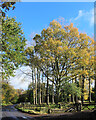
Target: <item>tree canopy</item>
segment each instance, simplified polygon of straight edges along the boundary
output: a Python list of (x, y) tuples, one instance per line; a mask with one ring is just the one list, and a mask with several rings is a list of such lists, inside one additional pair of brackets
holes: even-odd
[(3, 17), (7, 16), (6, 15), (6, 12), (10, 10), (11, 7), (13, 11), (15, 8), (15, 6), (14, 6), (16, 2), (4, 2), (4, 0), (0, 0), (2, 1), (1, 8), (2, 8), (1, 11)]
[[(75, 82), (75, 83), (79, 81), (79, 86), (81, 86), (82, 90), (82, 94), (81, 99), (83, 102), (84, 94), (84, 87), (85, 79), (91, 76), (92, 79), (94, 79), (94, 67), (93, 69), (94, 63), (94, 40), (86, 34), (84, 33), (80, 33), (77, 28), (73, 26), (73, 23), (69, 24), (71, 25), (63, 26), (58, 22), (54, 20), (50, 23), (50, 24), (48, 28), (42, 30), (40, 35), (36, 34), (36, 35), (34, 38), (36, 44), (34, 47), (35, 51), (35, 55), (38, 57), (38, 61), (37, 65), (42, 72), (43, 70), (44, 75), (52, 82), (54, 82), (56, 89), (57, 99), (58, 99), (61, 87), (63, 85), (64, 81)], [(90, 76), (89, 74), (89, 70), (91, 74)], [(55, 78), (55, 80), (52, 79)]]
[(12, 18), (8, 17), (6, 19), (2, 18), (2, 36), (1, 43), (2, 47), (1, 51), (2, 57), (2, 80), (5, 79), (9, 78), (8, 77), (13, 75), (13, 71), (18, 68), (19, 65), (23, 65), (22, 64), (24, 61), (24, 48), (26, 45), (26, 39), (25, 39), (23, 31), (21, 27), (21, 23), (17, 23), (15, 19), (16, 18)]

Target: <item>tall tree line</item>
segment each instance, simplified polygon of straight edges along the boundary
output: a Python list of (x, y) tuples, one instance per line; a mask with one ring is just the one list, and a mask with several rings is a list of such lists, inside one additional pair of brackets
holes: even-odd
[[(94, 58), (95, 54), (94, 45), (94, 40), (86, 34), (84, 33), (79, 33), (78, 29), (75, 27), (73, 27), (73, 22), (69, 25), (65, 26), (63, 26), (58, 22), (54, 20), (52, 21), (47, 29), (42, 30), (40, 35), (36, 34), (37, 35), (33, 38), (36, 44), (34, 47), (28, 47), (25, 51), (26, 41), (26, 40), (23, 34), (24, 34), (21, 28), (21, 24), (16, 22), (17, 21), (13, 18), (4, 18), (6, 11), (10, 9), (11, 7), (15, 8), (14, 4), (16, 3), (14, 2), (3, 2), (1, 8), (2, 6), (2, 16), (3, 14), (2, 21), (2, 38), (1, 43), (2, 47), (1, 51), (2, 55), (2, 66), (2, 79), (4, 80), (9, 78), (20, 65), (24, 64), (30, 66), (30, 67), (32, 71), (32, 84), (33, 92), (34, 104), (38, 104), (37, 103), (41, 104), (44, 100), (45, 99), (47, 103), (48, 104), (49, 104), (50, 96), (52, 91), (52, 103), (61, 101), (61, 98), (65, 98), (71, 94), (72, 94), (73, 101), (76, 100), (77, 102), (78, 96), (80, 100), (81, 99), (83, 105), (85, 89), (86, 84), (87, 85), (86, 81), (90, 82), (89, 83), (89, 103), (91, 100), (91, 82), (93, 82), (95, 78), (96, 79), (95, 74), (95, 65)], [(53, 89), (50, 91), (50, 85)], [(95, 90), (96, 88), (96, 80), (95, 81)], [(43, 91), (43, 87), (45, 90), (47, 91)], [(81, 95), (80, 97), (80, 93), (81, 91)], [(95, 91), (95, 95), (96, 97), (96, 93)], [(46, 99), (44, 97), (45, 94)], [(55, 100), (53, 99), (56, 98)]]
[[(39, 87), (38, 85), (39, 91), (39, 104), (41, 104), (41, 102), (40, 102), (42, 97), (41, 90), (41, 76), (39, 71), (42, 71), (43, 75), (46, 79), (46, 101), (48, 105), (49, 103), (49, 87), (52, 82), (53, 89), (52, 92), (52, 100), (54, 104), (54, 93), (56, 97), (55, 103), (56, 102), (57, 104), (60, 100), (60, 97), (62, 93), (61, 91), (66, 91), (63, 87), (67, 85), (73, 89), (72, 86), (73, 86), (77, 89), (78, 93), (74, 92), (72, 93), (75, 97), (75, 101), (77, 101), (79, 95), (79, 99), (81, 99), (83, 105), (85, 88), (86, 84), (85, 83), (86, 80), (89, 81), (89, 103), (91, 98), (91, 93), (90, 89), (91, 81), (94, 80), (94, 40), (90, 37), (86, 35), (88, 34), (83, 33), (79, 33), (78, 29), (72, 25), (74, 24), (72, 23), (67, 26), (63, 26), (58, 22), (54, 20), (50, 23), (50, 24), (48, 28), (42, 30), (40, 35), (36, 34), (37, 35), (33, 38), (36, 44), (34, 47), (35, 48), (30, 47), (26, 50), (28, 55), (27, 58), (28, 61), (30, 59), (29, 64), (31, 63), (31, 66), (35, 65), (34, 66), (36, 70), (37, 68), (37, 82), (39, 82)], [(35, 91), (36, 95), (37, 88), (36, 81), (35, 82)], [(32, 51), (27, 52), (30, 48)], [(67, 97), (71, 93), (67, 93)], [(31, 57), (30, 55), (32, 52), (32, 58), (30, 58)], [(81, 92), (81, 97), (80, 94), (80, 90)]]

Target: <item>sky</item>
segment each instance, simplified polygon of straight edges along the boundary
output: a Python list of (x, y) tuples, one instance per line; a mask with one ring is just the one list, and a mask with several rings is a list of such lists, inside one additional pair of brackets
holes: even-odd
[[(79, 32), (87, 33), (89, 36), (93, 37), (94, 35), (94, 3), (92, 2), (17, 2), (15, 6), (16, 8), (12, 11), (11, 9), (8, 13), (8, 16), (12, 17), (16, 17), (17, 22), (23, 23), (22, 24), (22, 28), (24, 32), (25, 38), (26, 36), (28, 46), (30, 46), (30, 44), (33, 44), (32, 41), (33, 43), (32, 39), (37, 32), (39, 35), (43, 28), (47, 28), (48, 27), (50, 22), (55, 19), (56, 20), (61, 20), (63, 21), (65, 25), (70, 23), (70, 22), (74, 23), (74, 27), (77, 27), (79, 30)], [(30, 71), (29, 67), (21, 67), (20, 69), (16, 71), (16, 75), (15, 77), (11, 77), (10, 79), (11, 84), (16, 88), (20, 88), (27, 89), (28, 85), (31, 81), (31, 79), (30, 77), (26, 77), (21, 71), (21, 70), (28, 71), (28, 70)], [(25, 78), (27, 82), (22, 82)], [(14, 82), (15, 81), (17, 82)]]
[(94, 2), (96, 0), (20, 0), (23, 2)]

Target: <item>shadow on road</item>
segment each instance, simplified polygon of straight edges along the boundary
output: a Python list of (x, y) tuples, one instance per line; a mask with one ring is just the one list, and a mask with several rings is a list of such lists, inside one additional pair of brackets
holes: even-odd
[(70, 115), (69, 114), (65, 115), (60, 115), (56, 116), (52, 115), (54, 116), (50, 115), (52, 116), (47, 116), (35, 117), (36, 120), (96, 120), (96, 111), (92, 112), (80, 112), (74, 113)]

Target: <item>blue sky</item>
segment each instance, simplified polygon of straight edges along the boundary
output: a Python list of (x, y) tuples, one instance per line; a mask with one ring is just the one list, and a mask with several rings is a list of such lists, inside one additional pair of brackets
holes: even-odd
[[(16, 8), (12, 11), (11, 10), (8, 12), (8, 16), (12, 17), (16, 17), (16, 19), (17, 21), (22, 23), (22, 28), (24, 32), (25, 36), (28, 41), (28, 46), (31, 42), (31, 37), (35, 37), (33, 36), (37, 33), (40, 33), (42, 29), (48, 27), (49, 23), (53, 20), (55, 19), (56, 20), (59, 18), (64, 18), (65, 25), (67, 23), (73, 22), (74, 24), (74, 26), (78, 27), (79, 31), (82, 32), (86, 32), (88, 35), (93, 37), (94, 33), (94, 3), (92, 2), (19, 2), (15, 4)], [(17, 85), (13, 84), (14, 82), (11, 83), (17, 88), (19, 87), (20, 89), (20, 84), (16, 86)], [(16, 79), (16, 76), (15, 78), (11, 78), (11, 80), (14, 79)], [(18, 70), (17, 72), (17, 77), (18, 75)], [(23, 77), (19, 78), (22, 79), (22, 78)], [(29, 83), (25, 83), (27, 84)], [(26, 86), (27, 89), (27, 85)], [(22, 85), (21, 86), (22, 88)]]
[[(12, 17), (15, 16), (17, 21), (22, 23), (22, 27), (24, 30), (25, 35), (28, 41), (29, 39), (30, 41), (30, 35), (33, 33), (40, 33), (42, 29), (48, 26), (50, 22), (54, 19), (59, 19), (57, 18), (63, 17), (68, 24), (70, 20), (72, 22), (73, 22), (75, 26), (79, 28), (79, 30), (83, 32), (87, 32), (87, 34), (92, 35), (93, 33), (93, 24), (91, 24), (92, 11), (94, 7), (94, 3), (90, 3), (84, 2), (86, 3), (80, 2), (81, 3), (72, 2), (66, 3), (68, 2), (62, 2), (58, 3), (54, 2), (53, 3), (49, 2), (48, 3), (40, 2), (19, 2), (21, 3), (16, 3), (16, 9), (13, 11), (8, 12), (8, 15)], [(79, 14), (83, 14), (80, 17)], [(79, 16), (79, 17), (77, 20), (76, 18)], [(80, 12), (81, 10), (81, 13)]]
[(23, 2), (94, 2), (96, 0), (20, 0)]

